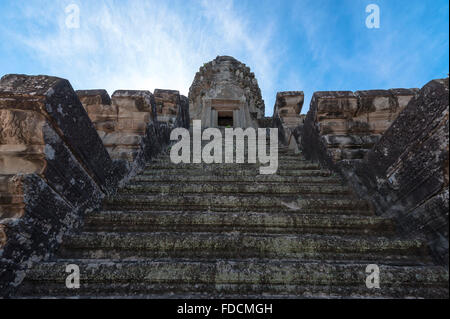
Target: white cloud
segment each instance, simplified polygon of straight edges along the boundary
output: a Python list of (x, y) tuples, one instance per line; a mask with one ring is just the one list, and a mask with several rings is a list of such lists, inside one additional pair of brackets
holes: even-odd
[(76, 89), (105, 88), (111, 93), (118, 89), (146, 89), (152, 91), (156, 88), (178, 89), (187, 96), (189, 87), (199, 67), (219, 55), (232, 55), (248, 65), (255, 73), (261, 87), (266, 103), (267, 113), (271, 113), (272, 106), (266, 102), (274, 100), (273, 83), (276, 78), (276, 55), (270, 48), (273, 26), (269, 25), (260, 30), (255, 30), (250, 21), (236, 9), (233, 1), (211, 1), (191, 2), (177, 8), (164, 1), (131, 1), (127, 4), (108, 1), (80, 2), (80, 29), (68, 29), (65, 25), (65, 16), (64, 8), (72, 2), (64, 1), (52, 6), (38, 5), (49, 9), (35, 11), (32, 3), (23, 4), (28, 20), (28, 28), (32, 32), (22, 32), (15, 35), (25, 46), (54, 75), (68, 78)]

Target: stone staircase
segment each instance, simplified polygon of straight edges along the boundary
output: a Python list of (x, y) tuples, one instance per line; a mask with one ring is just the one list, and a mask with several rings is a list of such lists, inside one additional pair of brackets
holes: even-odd
[[(105, 199), (102, 211), (87, 213), (82, 232), (66, 236), (58, 253), (50, 261), (38, 263), (29, 271), (17, 294), (22, 297), (83, 297), (186, 298), (343, 298), (422, 298), (448, 298), (448, 270), (433, 264), (421, 239), (400, 239), (395, 234), (395, 226), (392, 220), (375, 216), (369, 204), (356, 198), (339, 177), (285, 148), (280, 148), (279, 172), (275, 175), (259, 175), (259, 164), (171, 164), (168, 155), (163, 155), (147, 165), (146, 170), (134, 178), (112, 198)], [(66, 289), (66, 267), (69, 263), (79, 265), (81, 273), (81, 287), (77, 289)], [(366, 284), (366, 267), (370, 264), (378, 264), (380, 271), (380, 289), (367, 289)]]

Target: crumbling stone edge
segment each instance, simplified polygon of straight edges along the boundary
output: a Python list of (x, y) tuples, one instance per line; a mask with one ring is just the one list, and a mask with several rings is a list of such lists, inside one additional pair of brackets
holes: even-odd
[(11, 295), (24, 278), (28, 269), (33, 263), (49, 259), (57, 250), (65, 235), (79, 230), (83, 222), (83, 215), (99, 208), (104, 197), (114, 195), (116, 191), (130, 179), (144, 169), (146, 162), (167, 150), (170, 144), (170, 132), (173, 127), (181, 127), (189, 128), (189, 108), (187, 98), (180, 97), (179, 109), (175, 124), (157, 122), (156, 116), (148, 122), (138, 153), (132, 163), (125, 160), (112, 160), (74, 90), (68, 80), (47, 76), (12, 75), (3, 76), (0, 81), (0, 298), (6, 298)]
[(431, 81), (423, 87), (400, 114), (375, 145), (362, 159), (351, 159), (336, 161), (322, 138), (317, 117), (317, 102), (313, 96), (301, 135), (302, 151), (306, 158), (313, 160), (341, 175), (358, 196), (371, 202), (377, 215), (393, 217), (396, 222), (399, 235), (406, 237), (422, 237), (427, 241), (430, 252), (436, 263), (449, 266), (448, 244), (449, 178), (449, 78)]

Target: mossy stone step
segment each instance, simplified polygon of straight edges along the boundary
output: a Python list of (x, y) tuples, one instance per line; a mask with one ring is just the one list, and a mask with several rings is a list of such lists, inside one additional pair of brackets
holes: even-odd
[(136, 184), (142, 184), (162, 182), (175, 184), (179, 182), (200, 183), (214, 182), (215, 183), (256, 183), (260, 184), (265, 183), (279, 183), (280, 185), (287, 184), (294, 184), (299, 186), (303, 185), (320, 184), (342, 184), (342, 180), (340, 178), (333, 176), (329, 176), (325, 173), (314, 176), (291, 176), (269, 175), (257, 175), (255, 176), (242, 174), (242, 175), (234, 174), (236, 175), (224, 175), (220, 176), (216, 175), (194, 174), (190, 175), (160, 174), (155, 174), (149, 175), (139, 175), (131, 179), (129, 183)]
[[(146, 170), (159, 169), (173, 169), (177, 170), (194, 169), (229, 169), (227, 170), (236, 169), (251, 169), (259, 171), (259, 167), (268, 167), (268, 164), (236, 163), (207, 164), (205, 163), (181, 163), (177, 164), (170, 162), (164, 163), (153, 163), (147, 164), (145, 168)], [(291, 163), (279, 163), (278, 169), (289, 170), (317, 170), (321, 168), (318, 163), (302, 162), (297, 163), (293, 162)]]
[(235, 167), (231, 169), (219, 168), (212, 167), (198, 168), (192, 168), (183, 170), (162, 168), (160, 169), (148, 169), (142, 172), (140, 176), (155, 175), (160, 175), (191, 176), (239, 176), (250, 176), (254, 177), (265, 176), (284, 176), (291, 177), (314, 176), (328, 177), (333, 175), (330, 171), (326, 170), (292, 170), (278, 169), (277, 174), (260, 175), (258, 170), (254, 168), (241, 168)]
[(220, 233), (234, 231), (253, 233), (289, 233), (300, 234), (311, 233), (334, 234), (355, 234), (366, 235), (374, 233), (380, 234), (392, 234), (394, 230), (394, 223), (389, 219), (374, 216), (306, 215), (287, 213), (269, 213), (241, 212), (237, 213), (217, 212), (213, 214), (208, 212), (157, 212), (149, 211), (145, 212), (139, 211), (103, 211), (86, 214), (84, 230), (89, 231), (116, 231), (130, 232), (177, 231), (195, 231)]
[(170, 183), (155, 183), (143, 185), (129, 184), (120, 190), (118, 194), (147, 194), (151, 193), (162, 194), (181, 194), (198, 193), (207, 194), (211, 193), (220, 194), (232, 193), (245, 194), (259, 194), (259, 193), (271, 195), (276, 194), (312, 194), (345, 195), (351, 194), (349, 187), (338, 185), (309, 185), (287, 184), (274, 183), (268, 184), (259, 184), (255, 183), (237, 184), (233, 183), (229, 184), (208, 183), (200, 184), (191, 184), (180, 181), (176, 184)]
[(234, 259), (251, 258), (279, 258), (307, 260), (321, 260), (373, 262), (414, 263), (429, 261), (425, 245), (419, 240), (404, 240), (387, 237), (362, 238), (355, 236), (299, 235), (287, 234), (251, 234), (234, 232), (219, 234), (215, 233), (171, 232), (135, 233), (112, 232), (86, 232), (65, 237), (58, 256), (69, 258), (107, 259), (142, 258), (196, 258), (203, 259), (230, 258)]
[[(163, 261), (153, 260), (133, 262), (94, 261), (73, 259), (37, 264), (29, 273), (20, 291), (22, 296), (64, 296), (68, 297), (91, 296), (125, 296), (142, 297), (150, 295), (167, 296), (205, 296), (218, 298), (233, 295), (258, 299), (266, 295), (295, 298), (328, 297), (352, 297), (356, 298), (367, 297), (390, 298), (448, 298), (448, 289), (445, 284), (448, 280), (448, 273), (443, 267), (429, 266), (424, 267), (408, 266), (395, 266), (379, 264), (381, 284), (379, 289), (368, 289), (365, 284), (367, 263), (337, 264), (323, 262), (317, 263), (309, 263), (285, 260), (253, 260), (231, 261), (217, 260), (209, 263), (190, 261)], [(81, 276), (81, 289), (66, 289), (65, 282), (67, 275), (65, 270), (68, 263), (79, 265)]]
[(370, 211), (370, 205), (365, 201), (361, 201), (350, 197), (347, 199), (342, 199), (344, 196), (340, 196), (341, 199), (315, 199), (311, 198), (306, 199), (302, 199), (298, 196), (278, 195), (274, 194), (270, 195), (247, 195), (237, 194), (233, 195), (211, 194), (153, 194), (155, 195), (147, 194), (132, 194), (128, 195), (117, 195), (104, 201), (104, 208), (108, 210), (113, 207), (114, 210), (123, 209), (133, 209), (137, 208), (147, 210), (152, 209), (161, 210), (161, 208), (169, 210), (203, 210), (208, 211), (218, 209), (228, 209), (232, 211), (236, 209), (243, 211), (259, 211), (262, 209), (279, 209), (283, 211), (304, 212), (323, 209), (333, 211), (339, 210), (346, 211)]

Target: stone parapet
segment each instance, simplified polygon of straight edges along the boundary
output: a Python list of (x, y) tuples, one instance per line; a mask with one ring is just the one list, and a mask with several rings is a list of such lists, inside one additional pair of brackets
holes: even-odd
[(378, 215), (393, 217), (397, 220), (398, 228), (402, 235), (414, 237), (424, 236), (436, 261), (448, 265), (448, 237), (449, 123), (449, 78), (430, 82), (421, 89), (401, 89), (349, 92), (319, 92), (314, 94), (302, 133), (302, 150), (306, 157), (317, 161), (343, 175), (360, 197), (371, 201)]
[(281, 131), (280, 136), (281, 141), (291, 149), (298, 151), (300, 143), (300, 134), (304, 121), (304, 115), (300, 115), (304, 101), (304, 92), (300, 91), (286, 91), (277, 93), (273, 116), (273, 126), (278, 128)]
[(173, 90), (169, 90), (155, 89), (154, 94), (156, 105), (156, 110), (158, 118), (158, 121), (169, 123), (174, 123), (177, 117), (181, 100), (180, 102), (181, 97), (179, 91)]
[(84, 90), (77, 93), (106, 148), (112, 159), (117, 160), (125, 160), (128, 162), (133, 162), (139, 151), (143, 136), (144, 136), (149, 123), (157, 118), (155, 100), (153, 94), (147, 91), (121, 90), (114, 92), (111, 99), (105, 90)]
[(61, 236), (78, 225), (84, 212), (98, 206), (105, 193), (111, 193), (119, 181), (115, 165), (109, 156), (80, 101), (67, 80), (44, 76), (6, 75), (0, 81), (0, 217), (1, 231), (0, 264), (8, 263), (8, 268), (0, 269), (0, 284), (20, 281), (20, 269), (26, 268), (31, 260), (35, 261), (48, 257), (61, 240)]
[(78, 97), (67, 80), (46, 76), (7, 75), (0, 80), (0, 291), (1, 295), (7, 295), (21, 282), (26, 271), (32, 263), (50, 258), (59, 245), (63, 236), (77, 229), (85, 212), (97, 209), (104, 195), (113, 195), (116, 190), (144, 168), (147, 162), (160, 153), (165, 151), (170, 143), (170, 129), (179, 126), (189, 128), (189, 113), (187, 97), (178, 97), (178, 112), (173, 124), (157, 122), (156, 104), (153, 95), (147, 91), (116, 91), (111, 99), (105, 90), (78, 91)]
[(316, 92), (313, 96), (310, 108), (320, 136), (334, 162), (349, 159), (362, 159), (381, 137), (409, 102), (417, 93), (418, 89), (392, 89), (390, 90), (381, 90), (359, 91), (355, 92), (345, 91)]
[(301, 91), (288, 91), (286, 92), (278, 92), (276, 98), (276, 102), (274, 108), (274, 114), (277, 114), (281, 119), (284, 125), (289, 128), (294, 129), (298, 126), (302, 124), (302, 117), (300, 114), (303, 106), (304, 100), (304, 93)]
[(112, 107), (117, 109), (117, 126), (115, 131), (108, 134), (103, 137), (103, 141), (110, 154), (113, 159), (123, 159), (132, 162), (136, 157), (139, 151), (141, 142), (149, 122), (157, 119), (155, 101), (152, 93), (147, 91), (118, 90), (112, 96)]
[(180, 95), (178, 91), (172, 90), (161, 90), (157, 89), (154, 94), (148, 91), (119, 90), (114, 93), (111, 100), (105, 90), (91, 90), (77, 91), (79, 97), (112, 159), (117, 160), (124, 160), (129, 163), (134, 162), (141, 151), (143, 140), (150, 124), (158, 122), (165, 123), (169, 127), (189, 127), (189, 107), (187, 98)]

